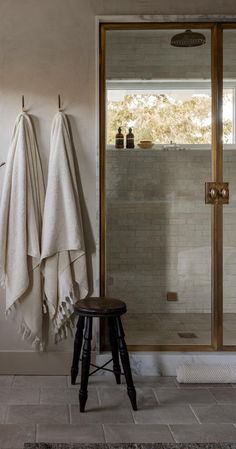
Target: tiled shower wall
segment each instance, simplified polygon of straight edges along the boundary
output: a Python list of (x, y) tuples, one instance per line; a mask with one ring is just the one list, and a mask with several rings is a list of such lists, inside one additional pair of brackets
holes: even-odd
[[(203, 30), (206, 37), (206, 43), (204, 46), (185, 48), (183, 49), (170, 46), (171, 37), (178, 31), (172, 30), (118, 31), (111, 30), (107, 36), (107, 64), (106, 71), (107, 79), (112, 80), (132, 79), (147, 80), (157, 79), (167, 80), (171, 79), (192, 80), (200, 79), (198, 80), (210, 79), (211, 75), (211, 39), (209, 30)], [(236, 67), (235, 51), (236, 49), (236, 32), (228, 30), (224, 35), (224, 78), (235, 79)]]
[[(211, 312), (211, 206), (204, 203), (204, 195), (205, 181), (211, 180), (211, 165), (210, 150), (183, 150), (179, 151), (149, 150), (113, 150), (107, 150), (107, 285), (109, 295), (124, 298), (127, 302), (129, 311), (143, 313), (166, 312)], [(236, 259), (236, 200), (232, 200), (231, 205), (226, 206), (227, 210), (225, 229), (225, 268), (227, 284), (225, 291), (225, 310), (236, 311), (235, 299)], [(225, 177), (232, 179), (236, 168), (236, 155), (234, 151), (227, 151), (225, 158)], [(167, 292), (177, 292), (177, 301), (167, 301)]]
[(145, 80), (160, 79), (164, 80), (173, 79), (201, 79), (210, 78), (211, 74), (210, 33), (208, 30), (204, 30), (207, 40), (206, 45), (194, 48), (184, 48), (184, 51), (169, 44), (175, 30), (123, 31), (116, 31), (112, 30), (107, 37), (107, 79), (138, 79)]

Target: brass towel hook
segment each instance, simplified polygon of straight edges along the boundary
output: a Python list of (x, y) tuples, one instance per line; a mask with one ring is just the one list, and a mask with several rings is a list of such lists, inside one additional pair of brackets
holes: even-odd
[(22, 112), (25, 112), (25, 106), (24, 95), (22, 95)]
[(59, 112), (62, 112), (61, 102), (61, 98), (59, 93), (58, 96), (58, 108)]

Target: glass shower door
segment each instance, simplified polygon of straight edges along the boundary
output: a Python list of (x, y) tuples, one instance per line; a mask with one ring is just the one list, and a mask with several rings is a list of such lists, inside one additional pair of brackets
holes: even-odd
[[(186, 29), (132, 29), (133, 28), (106, 30), (106, 71), (105, 76), (106, 142), (104, 153), (106, 171), (105, 180), (105, 272), (103, 292), (110, 296), (126, 300), (128, 312), (123, 318), (127, 342), (132, 349), (165, 349), (191, 347), (210, 347), (212, 313), (211, 288), (211, 207), (204, 203), (204, 186), (206, 181), (211, 179), (211, 136), (212, 132), (211, 105), (212, 101), (211, 82), (211, 30), (204, 28), (194, 30), (204, 34), (207, 43), (199, 47), (181, 48), (171, 46), (172, 37)], [(135, 137), (135, 147), (127, 150), (125, 137), (130, 126)], [(119, 125), (124, 136), (124, 148), (115, 148), (115, 136)], [(140, 142), (144, 140), (152, 140), (152, 148), (144, 148)]]
[(236, 346), (236, 328), (235, 324), (236, 320), (236, 193), (236, 121), (235, 106), (236, 92), (236, 29), (225, 29), (223, 32), (223, 49), (224, 61), (223, 68), (224, 90), (224, 101), (223, 108), (224, 126), (223, 135), (224, 147), (223, 156), (224, 180), (228, 182), (230, 194), (229, 199), (229, 204), (224, 206), (224, 231), (223, 235), (224, 241), (224, 250), (223, 255), (224, 259), (223, 266), (223, 277), (224, 281), (223, 288), (224, 295), (223, 312), (223, 344), (226, 346)]

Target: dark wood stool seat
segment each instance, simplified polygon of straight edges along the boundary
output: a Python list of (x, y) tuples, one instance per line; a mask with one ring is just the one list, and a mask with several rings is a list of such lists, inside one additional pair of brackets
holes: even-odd
[(123, 301), (118, 299), (101, 297), (92, 297), (87, 299), (79, 301), (74, 307), (76, 313), (82, 316), (106, 317), (111, 316), (119, 316), (127, 312), (126, 305)]
[[(129, 356), (125, 340), (125, 336), (120, 316), (126, 312), (126, 305), (122, 300), (105, 297), (92, 297), (80, 301), (74, 306), (75, 313), (79, 315), (75, 337), (73, 359), (71, 370), (71, 384), (75, 384), (79, 369), (80, 354), (83, 345), (82, 359), (81, 380), (81, 385), (79, 395), (80, 411), (84, 412), (85, 407), (88, 395), (87, 389), (89, 376), (101, 369), (107, 369), (103, 367), (113, 360), (113, 370), (117, 384), (120, 384), (120, 376), (124, 374), (127, 385), (127, 392), (134, 410), (137, 410), (136, 393), (133, 382), (129, 359)], [(112, 355), (112, 359), (101, 367), (91, 364), (91, 351), (92, 329), (92, 323), (93, 317), (102, 317), (107, 318), (108, 322), (110, 342)], [(119, 354), (124, 372), (125, 373), (121, 373)], [(97, 368), (94, 372), (90, 373), (90, 366)]]

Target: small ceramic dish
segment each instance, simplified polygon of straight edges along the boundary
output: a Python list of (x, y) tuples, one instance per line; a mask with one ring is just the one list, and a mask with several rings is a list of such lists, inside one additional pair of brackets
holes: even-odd
[(151, 149), (153, 147), (154, 143), (151, 141), (147, 140), (143, 140), (137, 145), (142, 149)]

